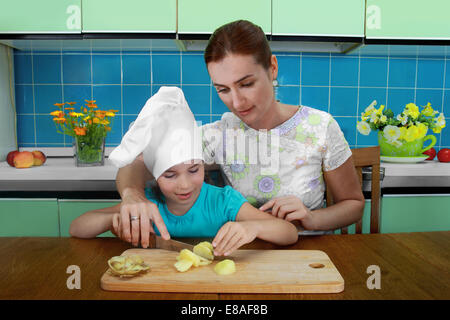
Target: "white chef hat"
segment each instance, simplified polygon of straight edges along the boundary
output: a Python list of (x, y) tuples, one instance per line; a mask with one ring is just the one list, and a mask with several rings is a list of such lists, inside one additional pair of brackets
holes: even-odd
[(115, 166), (119, 168), (130, 164), (142, 151), (145, 165), (157, 180), (163, 172), (175, 165), (185, 162), (189, 162), (194, 159), (203, 160), (201, 132), (189, 107), (181, 89), (176, 87), (161, 87), (158, 92), (149, 99), (143, 107), (136, 120), (124, 136), (119, 146), (112, 151), (109, 158)]

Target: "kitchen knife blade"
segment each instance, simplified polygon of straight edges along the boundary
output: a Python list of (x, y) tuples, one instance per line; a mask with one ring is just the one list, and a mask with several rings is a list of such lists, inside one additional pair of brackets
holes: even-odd
[(179, 252), (183, 249), (188, 249), (192, 251), (194, 246), (190, 244), (170, 239), (171, 240), (165, 240), (161, 237), (155, 234), (150, 234), (149, 248), (154, 248), (163, 249), (171, 251), (175, 251)]

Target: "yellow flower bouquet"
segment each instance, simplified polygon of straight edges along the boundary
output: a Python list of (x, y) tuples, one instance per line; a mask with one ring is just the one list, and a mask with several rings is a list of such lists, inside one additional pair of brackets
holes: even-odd
[[(95, 100), (86, 100), (86, 106), (80, 106), (80, 112), (75, 112), (74, 106), (77, 102), (54, 103), (60, 109), (49, 113), (54, 117), (53, 120), (57, 128), (57, 132), (68, 135), (74, 138), (74, 144), (77, 166), (103, 165), (104, 153), (104, 143), (107, 134), (111, 129), (113, 119), (118, 110), (109, 110), (107, 111), (99, 110)], [(69, 105), (69, 107), (64, 106)]]
[[(375, 108), (377, 102), (373, 101), (365, 110), (361, 115), (361, 121), (357, 121), (357, 130), (364, 135), (369, 135), (372, 130), (378, 130), (379, 141), (381, 149), (381, 154), (396, 156), (412, 156), (422, 154), (423, 151), (430, 148), (435, 144), (436, 139), (433, 135), (426, 136), (429, 128), (435, 133), (440, 133), (446, 125), (444, 114), (433, 109), (430, 102), (419, 111), (419, 107), (413, 103), (408, 103), (402, 112), (395, 117), (392, 109), (388, 109), (382, 104), (379, 109)], [(434, 141), (430, 146), (422, 150), (423, 141), (430, 139)]]

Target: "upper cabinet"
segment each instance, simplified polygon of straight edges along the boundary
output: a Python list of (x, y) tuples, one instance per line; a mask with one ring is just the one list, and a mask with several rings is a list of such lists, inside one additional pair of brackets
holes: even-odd
[(37, 1), (31, 0), (15, 0), (13, 1), (2, 1), (2, 5), (0, 11), (0, 33), (9, 34), (44, 34), (48, 33), (53, 34), (63, 34), (81, 33), (81, 0), (41, 0)]
[(83, 33), (176, 33), (176, 0), (125, 0), (82, 0), (82, 25)]
[(260, 26), (266, 34), (271, 34), (271, 0), (231, 0), (223, 1), (201, 0), (178, 0), (178, 33), (182, 36), (188, 34), (210, 35), (217, 28), (222, 25), (235, 20), (242, 19), (248, 20)]
[(272, 36), (285, 36), (340, 37), (364, 37), (364, 16), (365, 4), (364, 0), (348, 0), (344, 1), (328, 0), (302, 1), (294, 0), (273, 0), (272, 5)]
[(419, 0), (367, 0), (366, 17), (366, 39), (395, 40), (450, 40), (450, 20), (449, 16), (450, 8), (450, 1), (446, 0), (431, 0), (427, 1)]

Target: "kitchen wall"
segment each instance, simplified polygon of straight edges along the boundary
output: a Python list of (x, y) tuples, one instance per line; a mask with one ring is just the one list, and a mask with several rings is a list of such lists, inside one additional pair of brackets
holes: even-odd
[[(218, 97), (209, 77), (200, 52), (92, 52), (34, 52), (16, 50), (14, 56), (16, 100), (19, 147), (71, 147), (71, 138), (57, 133), (49, 113), (55, 109), (54, 102), (76, 101), (78, 106), (84, 103), (84, 99), (96, 100), (100, 109), (120, 109), (106, 142), (109, 147), (118, 145), (130, 122), (134, 120), (147, 99), (163, 85), (176, 85), (182, 88), (189, 104), (197, 119), (205, 123), (217, 120), (227, 109)], [(278, 99), (285, 103), (306, 105), (330, 112), (339, 123), (351, 147), (361, 147), (377, 145), (376, 132), (366, 137), (356, 131), (356, 123), (361, 113), (374, 99), (390, 108), (397, 114), (411, 101), (423, 106), (429, 101), (434, 108), (446, 115), (447, 127), (437, 137), (437, 148), (450, 147), (450, 65), (448, 57), (369, 55), (354, 54), (346, 55), (338, 54), (286, 53), (276, 53), (279, 64), (279, 86), (276, 91)]]

